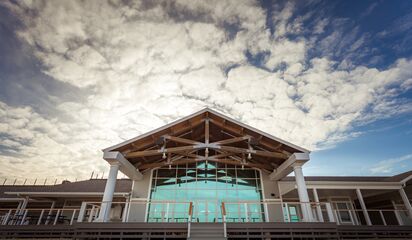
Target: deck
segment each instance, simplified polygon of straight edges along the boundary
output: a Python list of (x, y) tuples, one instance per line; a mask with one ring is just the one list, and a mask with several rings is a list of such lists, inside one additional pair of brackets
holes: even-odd
[[(76, 223), (72, 225), (12, 225), (0, 226), (0, 238), (4, 239), (29, 238), (94, 239), (186, 239), (188, 226), (187, 223)], [(412, 239), (412, 226), (369, 226), (339, 225), (332, 223), (227, 223), (227, 229), (228, 239), (332, 239)], [(223, 227), (222, 223), (206, 223), (210, 225), (220, 225)]]

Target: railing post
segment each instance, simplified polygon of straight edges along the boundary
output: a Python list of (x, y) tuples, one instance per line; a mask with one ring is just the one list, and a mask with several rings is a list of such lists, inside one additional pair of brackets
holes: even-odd
[(24, 221), (27, 215), (28, 211), (28, 209), (25, 209), (24, 212), (23, 216), (21, 220), (20, 225), (23, 225), (24, 223)]
[(289, 209), (288, 204), (289, 203), (284, 203), (284, 207), (286, 211), (287, 222), (291, 222)]
[(380, 215), (382, 219), (384, 225), (386, 226), (387, 224), (384, 216), (382, 210), (379, 210)]
[[(265, 213), (264, 211), (265, 218), (265, 222), (269, 222), (269, 217), (268, 213), (269, 215), (268, 210), (268, 205), (266, 201), (264, 203), (264, 209)], [(283, 210), (282, 208), (282, 212), (283, 214)]]
[(58, 209), (54, 220), (53, 225), (56, 225), (57, 222), (61, 211), (59, 208), (59, 211)]
[(2, 224), (3, 225), (7, 225), (9, 217), (10, 217), (12, 210), (11, 208), (6, 215), (6, 216), (3, 221)]
[(92, 208), (89, 215), (88, 222), (92, 222), (93, 218), (94, 214), (93, 216), (95, 208), (95, 205), (92, 205)]
[(245, 218), (245, 222), (249, 222), (248, 211), (248, 207), (247, 203), (244, 203)]
[(221, 203), (222, 218), (224, 230), (224, 237), (226, 240), (227, 236), (227, 232), (226, 217), (226, 211), (224, 202)]
[(78, 210), (74, 209), (73, 212), (70, 222), (70, 225), (72, 225), (75, 217), (75, 215), (77, 211)]
[(41, 223), (42, 218), (44, 214), (44, 210), (45, 211), (43, 208), (42, 210), (39, 217), (37, 224), (38, 225), (42, 224)]
[(122, 222), (126, 222), (128, 210), (129, 202), (127, 201), (126, 200), (123, 212), (122, 221)]
[(168, 218), (169, 220), (169, 214), (170, 204), (168, 201), (166, 205), (166, 209), (165, 218), (166, 222), (169, 222)]
[(188, 231), (187, 236), (188, 240), (190, 238), (191, 230), (192, 215), (193, 213), (193, 203), (191, 202), (190, 201), (189, 206), (188, 222)]

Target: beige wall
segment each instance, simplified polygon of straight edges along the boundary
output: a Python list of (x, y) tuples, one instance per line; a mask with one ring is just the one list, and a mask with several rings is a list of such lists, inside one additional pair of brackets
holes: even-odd
[(129, 209), (129, 213), (128, 222), (144, 222), (146, 217), (146, 205), (147, 207), (146, 201), (149, 197), (150, 192), (149, 187), (151, 183), (151, 172), (148, 172), (144, 174), (142, 180), (136, 181), (133, 182), (133, 186), (130, 205)]
[(274, 181), (270, 180), (269, 174), (265, 173), (261, 170), (261, 176), (263, 187), (263, 195), (264, 201), (265, 199), (267, 203), (266, 206), (267, 216), (271, 222), (283, 222), (282, 208), (279, 200), (280, 198), (279, 190), (277, 182), (278, 181)]

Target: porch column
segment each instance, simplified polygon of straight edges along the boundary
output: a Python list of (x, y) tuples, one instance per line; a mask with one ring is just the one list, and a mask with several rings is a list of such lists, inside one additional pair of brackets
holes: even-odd
[(112, 203), (115, 187), (117, 176), (120, 165), (118, 162), (111, 162), (109, 174), (106, 184), (102, 202), (101, 207), (99, 214), (99, 216), (97, 221), (102, 222), (106, 222), (109, 220), (109, 216)]
[(324, 222), (323, 216), (320, 203), (319, 201), (318, 192), (317, 194), (317, 189), (315, 188), (313, 188), (313, 191), (314, 199), (316, 203), (316, 208), (319, 222)]
[(303, 221), (308, 222), (312, 222), (313, 220), (312, 212), (310, 208), (310, 202), (308, 194), (306, 185), (303, 174), (302, 168), (302, 164), (300, 163), (296, 163), (291, 167), (293, 167), (295, 178), (296, 183), (299, 197), (299, 201), (301, 202), (301, 206), (303, 217)]
[(407, 210), (408, 210), (408, 214), (411, 219), (412, 217), (412, 207), (410, 202), (408, 198), (404, 189), (405, 188), (401, 188), (400, 190), (399, 188), (399, 192), (401, 196)]
[(367, 224), (368, 225), (372, 225), (369, 215), (367, 211), (366, 205), (365, 205), (362, 194), (360, 190), (361, 189), (356, 189), (356, 193), (360, 204), (365, 218), (365, 220)]

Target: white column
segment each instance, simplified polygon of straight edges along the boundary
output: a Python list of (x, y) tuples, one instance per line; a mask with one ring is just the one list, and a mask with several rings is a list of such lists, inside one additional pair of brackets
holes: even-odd
[(78, 217), (77, 222), (83, 222), (84, 216), (86, 212), (87, 204), (87, 202), (82, 202), (79, 212), (79, 213)]
[(111, 164), (109, 174), (106, 184), (102, 202), (100, 211), (99, 216), (97, 221), (102, 222), (107, 222), (109, 219), (111, 206), (113, 198), (116, 182), (118, 172), (120, 165), (119, 163), (115, 162)]
[(366, 221), (367, 225), (372, 225), (369, 215), (367, 211), (366, 205), (365, 205), (362, 194), (360, 190), (361, 189), (356, 189), (356, 193), (360, 204)]
[(402, 187), (400, 190), (399, 188), (399, 192), (401, 196), (407, 210), (408, 210), (408, 214), (411, 219), (412, 217), (412, 207), (410, 202), (406, 194), (406, 193)]
[(397, 220), (399, 224), (400, 225), (404, 225), (401, 217), (399, 213), (398, 208), (394, 201), (393, 200), (391, 201), (393, 206), (395, 215)]
[(318, 217), (318, 221), (320, 222), (324, 222), (323, 216), (320, 203), (319, 201), (318, 192), (317, 194), (317, 189), (315, 188), (313, 188), (313, 191), (314, 199), (316, 203), (316, 209)]
[(337, 221), (335, 219), (331, 205), (331, 204), (332, 203), (328, 202), (324, 205), (326, 206), (326, 210), (328, 215), (329, 222), (333, 222)]
[(306, 184), (304, 178), (301, 164), (294, 164), (293, 167), (295, 178), (296, 183), (299, 197), (299, 201), (301, 202), (301, 206), (303, 217), (303, 221), (308, 222), (312, 222), (313, 218), (312, 213), (310, 209), (310, 202), (307, 190)]

